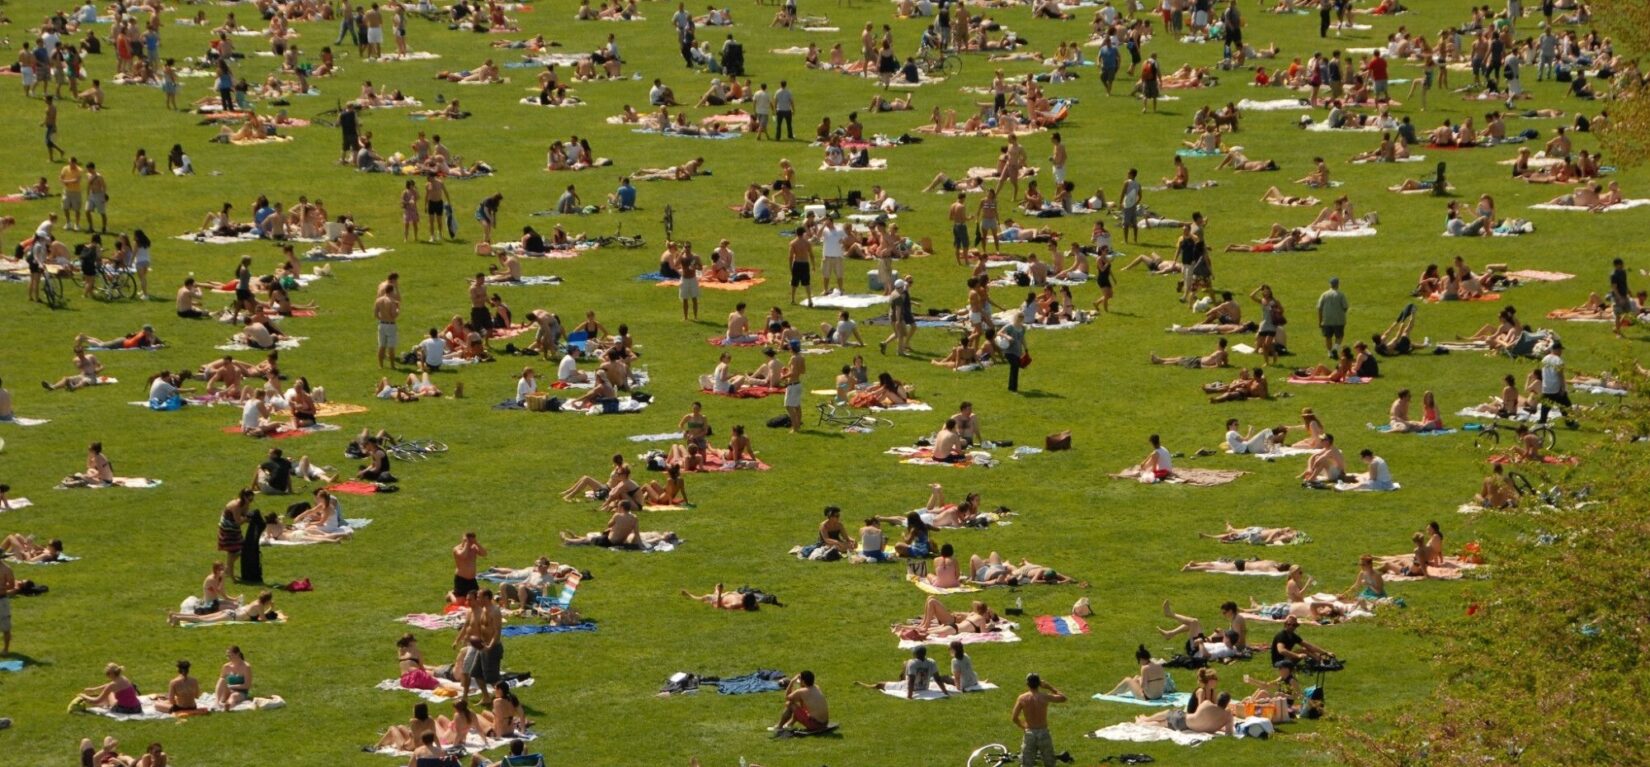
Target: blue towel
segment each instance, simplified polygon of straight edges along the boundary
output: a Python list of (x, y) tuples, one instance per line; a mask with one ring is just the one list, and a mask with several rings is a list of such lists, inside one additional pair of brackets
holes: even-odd
[(11, 672), (18, 672), (23, 670), (24, 666), (24, 661), (20, 660), (5, 660), (0, 662), (0, 671)]
[(504, 626), (499, 633), (503, 636), (518, 636), (538, 634), (551, 634), (575, 632), (592, 632), (597, 630), (597, 625), (593, 622), (587, 621), (580, 624), (570, 626), (534, 624), (517, 624)]
[(1131, 695), (1115, 695), (1095, 694), (1092, 699), (1113, 702), (1152, 707), (1176, 707), (1183, 708), (1189, 704), (1190, 694), (1182, 692), (1175, 693), (1166, 693), (1161, 699), (1147, 700), (1135, 698)]
[(763, 669), (748, 674), (720, 679), (715, 683), (720, 694), (731, 695), (781, 691), (783, 688), (780, 682), (785, 676), (780, 672), (772, 670)]
[(663, 273), (655, 271), (638, 275), (635, 279), (639, 281), (645, 281), (656, 282), (663, 281), (670, 278), (666, 277)]

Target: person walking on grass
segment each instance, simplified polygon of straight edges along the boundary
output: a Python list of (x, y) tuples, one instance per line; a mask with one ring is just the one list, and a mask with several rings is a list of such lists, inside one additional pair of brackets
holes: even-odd
[(794, 106), (794, 98), (788, 87), (788, 82), (783, 79), (773, 97), (774, 121), (774, 140), (780, 139), (780, 129), (784, 129), (786, 140), (794, 140), (793, 126)]
[(1326, 348), (1331, 358), (1335, 357), (1343, 340), (1349, 305), (1346, 295), (1339, 290), (1339, 277), (1332, 277), (1329, 282), (1330, 288), (1320, 295), (1317, 304), (1318, 323), (1324, 339)]
[(1027, 352), (1025, 319), (1023, 311), (1017, 310), (1013, 314), (1010, 323), (999, 331), (997, 343), (1009, 367), (1007, 388), (1011, 392), (1018, 392), (1020, 370), (1029, 357)]
[(66, 156), (66, 152), (63, 148), (56, 144), (54, 139), (58, 128), (58, 114), (54, 97), (48, 95), (44, 97), (45, 109), (43, 124), (45, 135), (45, 141), (49, 161), (54, 162), (60, 161), (60, 156)]
[(1027, 676), (1026, 681), (1027, 690), (1016, 699), (1011, 712), (1011, 720), (1023, 733), (1020, 763), (1023, 767), (1031, 767), (1040, 763), (1044, 767), (1053, 767), (1062, 756), (1069, 760), (1069, 755), (1057, 755), (1048, 726), (1048, 708), (1051, 703), (1064, 703), (1068, 698), (1051, 685), (1044, 683), (1038, 675), (1034, 673)]

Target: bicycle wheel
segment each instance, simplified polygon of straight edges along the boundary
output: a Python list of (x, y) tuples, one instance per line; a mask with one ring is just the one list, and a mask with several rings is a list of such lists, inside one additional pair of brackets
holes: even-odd
[(136, 278), (134, 274), (127, 272), (120, 272), (116, 278), (116, 282), (121, 298), (134, 299), (138, 296), (138, 287)]
[(53, 274), (48, 274), (43, 277), (43, 290), (47, 304), (50, 308), (55, 309), (63, 307), (67, 303), (61, 276)]
[(947, 55), (940, 61), (940, 69), (944, 76), (948, 78), (957, 76), (960, 72), (962, 63), (960, 56), (954, 55)]
[(1495, 445), (1499, 445), (1499, 428), (1493, 425), (1478, 433), (1480, 434), (1474, 440), (1474, 446), (1479, 447), (1485, 442)]
[(389, 451), (389, 453), (401, 461), (411, 463), (425, 460), (426, 456), (421, 452), (415, 449), (399, 448)]
[(106, 273), (97, 278), (100, 282), (98, 291), (105, 302), (111, 302), (121, 298), (118, 276)]
[(1543, 449), (1550, 451), (1556, 448), (1556, 431), (1549, 426), (1543, 426), (1535, 430), (1540, 437)]
[(1508, 479), (1520, 496), (1532, 495), (1535, 492), (1531, 483), (1526, 476), (1518, 472), (1507, 472)]
[(967, 767), (995, 767), (1009, 762), (1011, 752), (1004, 746), (1000, 744), (990, 744), (980, 747), (971, 753), (966, 763)]
[(433, 440), (428, 440), (420, 443), (421, 451), (428, 453), (444, 453), (448, 451), (448, 446), (444, 443)]

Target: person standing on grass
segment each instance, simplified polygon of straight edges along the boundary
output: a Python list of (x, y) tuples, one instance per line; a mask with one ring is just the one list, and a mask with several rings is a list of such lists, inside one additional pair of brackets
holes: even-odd
[(43, 123), (46, 147), (48, 152), (48, 160), (54, 162), (59, 161), (59, 156), (66, 156), (66, 151), (54, 142), (55, 137), (58, 127), (58, 114), (55, 99), (48, 94), (44, 99), (45, 103), (45, 110)]
[(956, 201), (950, 206), (948, 217), (952, 224), (953, 241), (958, 265), (966, 265), (968, 248), (970, 243), (968, 224), (970, 218), (966, 208), (966, 192), (959, 192)]
[(789, 244), (790, 282), (790, 303), (796, 305), (796, 289), (800, 286), (804, 288), (806, 300), (811, 303), (811, 274), (814, 263), (814, 255), (811, 243), (807, 240), (804, 228), (799, 227)]
[(751, 126), (759, 141), (768, 139), (766, 133), (772, 112), (773, 98), (768, 92), (766, 83), (762, 83), (752, 96), (753, 125)]
[(1114, 85), (1120, 65), (1120, 53), (1112, 36), (1108, 33), (1104, 38), (1097, 56), (1100, 69), (1100, 79), (1108, 97), (1112, 95)]
[(1550, 411), (1550, 404), (1556, 403), (1564, 409), (1564, 414), (1568, 417), (1572, 404), (1568, 396), (1565, 372), (1565, 363), (1561, 355), (1564, 349), (1563, 343), (1554, 340), (1547, 354), (1540, 360), (1541, 392), (1539, 412), (1539, 422), (1546, 424)]
[(11, 597), (19, 591), (13, 570), (2, 560), (0, 560), (0, 657), (9, 656), (12, 637)]
[(91, 216), (95, 213), (100, 216), (100, 226), (99, 231), (107, 232), (107, 207), (108, 194), (106, 178), (96, 170), (96, 163), (87, 163), (86, 168), (87, 173), (86, 182), (86, 197), (85, 221), (88, 231), (91, 226)]
[(363, 19), (366, 29), (366, 57), (373, 59), (382, 58), (383, 28), (383, 18), (382, 13), (377, 3), (373, 3), (369, 9), (363, 14)]
[(342, 135), (342, 157), (339, 163), (348, 165), (353, 163), (359, 147), (359, 129), (357, 107), (353, 102), (345, 105), (339, 116), (338, 124)]
[(397, 286), (398, 274), (392, 272), (384, 283), (380, 285), (374, 307), (374, 315), (377, 321), (377, 331), (378, 345), (377, 356), (379, 367), (383, 368), (387, 364), (392, 369), (396, 368), (395, 348), (398, 341), (398, 318), (401, 306), (400, 297)]
[(1064, 186), (1066, 177), (1067, 151), (1059, 132), (1053, 132), (1051, 136), (1051, 153), (1049, 158), (1056, 190)]
[(59, 177), (63, 188), (61, 200), (66, 220), (66, 228), (71, 231), (78, 230), (81, 222), (82, 200), (82, 186), (85, 170), (79, 165), (77, 157), (70, 157), (67, 164), (60, 172)]
[(1635, 307), (1628, 283), (1628, 275), (1622, 258), (1615, 258), (1613, 262), (1613, 270), (1610, 276), (1610, 299), (1614, 316), (1613, 332), (1617, 338), (1624, 338), (1622, 330), (1633, 318)]
[(785, 407), (789, 420), (789, 430), (792, 434), (801, 432), (802, 416), (803, 377), (806, 371), (806, 363), (800, 351), (800, 344), (794, 344), (790, 347), (791, 355), (786, 365), (781, 370), (781, 379), (784, 383), (785, 393)]
[(393, 31), (396, 47), (396, 54), (403, 58), (408, 55), (406, 35), (407, 29), (406, 24), (405, 5), (396, 4), (392, 19)]
[(487, 550), (479, 543), (476, 532), (469, 531), (451, 551), (455, 567), (452, 593), (453, 601), (460, 600), (480, 590), (477, 578), (477, 559), (488, 555)]
[(983, 250), (986, 240), (990, 240), (996, 252), (1001, 253), (1001, 244), (998, 226), (998, 193), (996, 188), (989, 188), (985, 190), (985, 195), (977, 207), (976, 214), (979, 224), (979, 230), (980, 244)]
[(493, 231), (497, 224), (499, 211), (503, 198), (502, 193), (497, 193), (484, 199), (478, 206), (475, 216), (482, 228), (482, 243), (491, 243)]
[(409, 178), (405, 183), (400, 199), (403, 222), (403, 242), (407, 242), (409, 238), (413, 241), (417, 241), (419, 237), (419, 231), (420, 214), (418, 209), (419, 197), (415, 182)]
[(778, 140), (780, 136), (780, 131), (782, 127), (787, 140), (794, 140), (793, 126), (794, 106), (794, 99), (786, 81), (782, 80), (778, 89), (775, 93), (773, 98), (774, 118), (774, 139)]
[(430, 235), (429, 242), (434, 243), (441, 240), (447, 201), (444, 183), (438, 174), (430, 173), (427, 178), (424, 191), (425, 197), (425, 205)]
[(1007, 387), (1010, 392), (1018, 392), (1019, 376), (1023, 360), (1027, 358), (1026, 332), (1024, 312), (1015, 311), (1009, 324), (1003, 327), (998, 333), (997, 344), (1009, 366), (1008, 382)]
[(691, 302), (692, 320), (698, 320), (700, 291), (699, 272), (702, 267), (701, 259), (691, 250), (691, 243), (685, 243), (675, 265), (679, 275), (679, 297), (681, 301), (683, 321), (689, 320), (689, 311)]
[(1138, 173), (1137, 169), (1131, 168), (1128, 173), (1119, 195), (1119, 203), (1123, 241), (1128, 243), (1132, 234), (1135, 243), (1139, 244), (1138, 212), (1142, 199), (1142, 189), (1137, 177)]
[(1068, 698), (1051, 685), (1044, 683), (1038, 675), (1034, 673), (1026, 677), (1027, 690), (1016, 699), (1011, 714), (1011, 720), (1023, 733), (1020, 763), (1023, 767), (1031, 767), (1040, 761), (1043, 767), (1054, 767), (1057, 757), (1048, 727), (1048, 708), (1050, 703), (1064, 703)]
[(1340, 291), (1338, 277), (1332, 277), (1329, 282), (1330, 288), (1320, 295), (1317, 304), (1318, 323), (1325, 341), (1326, 348), (1331, 358), (1335, 357), (1343, 340), (1349, 305), (1346, 295)]

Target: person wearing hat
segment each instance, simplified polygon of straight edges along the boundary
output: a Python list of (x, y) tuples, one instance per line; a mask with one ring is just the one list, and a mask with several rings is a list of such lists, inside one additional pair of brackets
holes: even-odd
[(1049, 703), (1065, 703), (1068, 698), (1051, 685), (1044, 683), (1038, 675), (1034, 673), (1026, 677), (1027, 690), (1015, 700), (1010, 719), (1023, 731), (1020, 763), (1028, 767), (1039, 762), (1045, 767), (1054, 767), (1057, 757), (1048, 727), (1047, 717)]
[(909, 353), (909, 345), (916, 328), (916, 324), (909, 291), (912, 277), (908, 275), (892, 282), (893, 292), (890, 304), (889, 315), (892, 331), (888, 337), (879, 343), (879, 349), (884, 355), (890, 342), (896, 342), (896, 354), (904, 356)]
[(1329, 289), (1321, 294), (1316, 304), (1319, 326), (1324, 338), (1326, 348), (1331, 358), (1335, 357), (1343, 340), (1349, 307), (1349, 303), (1345, 294), (1339, 289), (1340, 283), (1338, 277), (1332, 277), (1329, 281)]

